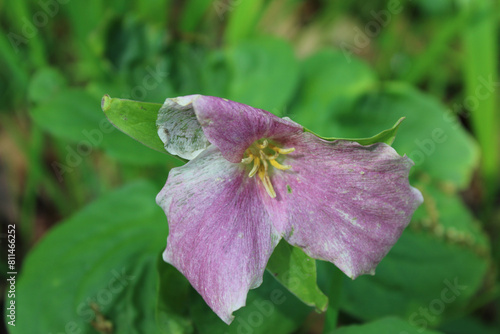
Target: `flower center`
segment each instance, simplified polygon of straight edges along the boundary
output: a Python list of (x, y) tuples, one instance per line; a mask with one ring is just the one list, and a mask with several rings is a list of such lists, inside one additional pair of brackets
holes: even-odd
[(267, 192), (271, 198), (275, 198), (276, 194), (268, 174), (270, 168), (269, 164), (280, 170), (287, 170), (292, 167), (288, 165), (282, 165), (276, 161), (280, 154), (285, 155), (294, 152), (296, 148), (283, 149), (269, 143), (267, 139), (255, 141), (245, 152), (245, 155), (241, 162), (244, 164), (251, 164), (253, 161), (253, 167), (249, 173), (249, 177), (254, 177), (257, 173)]

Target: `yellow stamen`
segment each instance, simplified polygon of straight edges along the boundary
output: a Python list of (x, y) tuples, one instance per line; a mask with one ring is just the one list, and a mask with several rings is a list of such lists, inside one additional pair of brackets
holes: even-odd
[(270, 148), (276, 152), (284, 155), (289, 154), (295, 151), (295, 148), (283, 149), (280, 148), (274, 145), (270, 144), (269, 143), (269, 148)]
[(254, 157), (254, 164), (252, 169), (249, 174), (249, 177), (253, 177), (257, 172), (259, 170), (260, 164), (260, 159), (258, 157)]
[(275, 160), (273, 159), (269, 161), (271, 164), (273, 166), (278, 169), (282, 170), (286, 170), (291, 169), (291, 166), (289, 165), (282, 165)]
[(276, 159), (279, 155), (278, 151), (277, 153), (276, 151), (274, 155), (271, 155), (265, 154), (266, 159), (268, 160), (272, 160)]
[(247, 158), (243, 158), (241, 162), (244, 164), (250, 164), (254, 159), (254, 157), (252, 153), (248, 153), (248, 157)]
[(265, 138), (262, 144), (256, 143), (256, 145), (260, 150), (261, 148), (261, 150), (266, 148), (268, 146), (268, 142)]
[(268, 164), (266, 160), (266, 156), (263, 151), (260, 151), (261, 160), (264, 166), (265, 171), (267, 172), (268, 170)]
[(261, 180), (263, 183), (264, 187), (271, 198), (275, 198), (276, 196), (276, 194), (272, 184), (268, 175), (265, 169), (261, 167), (259, 170), (259, 176)]
[(278, 148), (278, 153), (281, 154), (286, 155), (291, 153), (295, 151), (295, 148), (284, 149)]
[(287, 170), (292, 168), (292, 166), (280, 164), (277, 159), (281, 153), (285, 155), (295, 151), (295, 148), (282, 149), (272, 144), (267, 139), (263, 139), (256, 142), (245, 151), (245, 157), (240, 161), (244, 164), (249, 164), (253, 162), (252, 168), (248, 175), (252, 177), (258, 174), (266, 191), (271, 198), (275, 198), (276, 194), (268, 172), (274, 167), (279, 170)]

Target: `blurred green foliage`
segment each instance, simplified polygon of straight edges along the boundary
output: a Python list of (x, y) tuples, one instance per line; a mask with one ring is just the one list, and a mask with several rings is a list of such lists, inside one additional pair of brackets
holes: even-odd
[[(227, 327), (206, 305), (181, 274), (159, 258), (168, 233), (167, 221), (154, 199), (171, 169), (183, 162), (142, 145), (112, 127), (100, 108), (102, 95), (160, 104), (168, 97), (199, 93), (224, 97), (291, 118), (324, 137), (359, 138), (371, 136), (391, 127), (400, 117), (406, 117), (392, 146), (415, 161), (410, 182), (421, 190), (426, 200), (397, 244), (377, 268), (377, 274), (352, 280), (345, 278), (340, 292), (331, 287), (336, 271), (317, 260), (319, 287), (341, 311), (330, 323), (341, 325), (340, 333), (495, 333), (500, 327), (499, 277), (496, 271), (500, 262), (499, 160), (500, 146), (498, 56), (500, 10), (496, 0), (398, 1), (203, 0), (103, 1), (27, 1), (0, 2), (0, 101), (0, 182), (7, 185), (2, 193), (2, 218), (18, 224), (18, 245), (17, 318), (16, 327), (8, 326), (10, 333), (106, 333), (108, 321), (117, 333), (320, 333), (326, 318), (298, 298), (319, 306), (323, 294), (307, 295), (316, 286), (314, 279), (304, 280), (304, 290), (290, 292), (268, 273), (261, 287), (250, 292), (246, 307), (236, 312), (233, 324)], [(274, 258), (277, 271), (285, 260)], [(2, 263), (2, 276), (9, 270)]]

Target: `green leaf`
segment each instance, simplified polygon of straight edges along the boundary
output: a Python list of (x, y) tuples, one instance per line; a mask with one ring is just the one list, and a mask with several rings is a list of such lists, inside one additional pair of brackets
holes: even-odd
[(46, 67), (38, 70), (33, 76), (30, 82), (28, 90), (28, 94), (31, 101), (36, 103), (45, 102), (49, 100), (54, 99), (57, 95), (67, 85), (66, 80), (60, 72), (60, 71), (54, 68)]
[(228, 61), (226, 60), (225, 51), (220, 49), (213, 50), (209, 50), (202, 54), (199, 52), (201, 58), (199, 66), (193, 69), (198, 72), (200, 85), (199, 93), (202, 95), (216, 96), (221, 97), (228, 98), (228, 91), (232, 84), (229, 73), (228, 65)]
[(227, 62), (230, 73), (227, 98), (242, 103), (258, 108), (267, 110), (281, 116), (286, 105), (292, 99), (298, 83), (299, 75), (299, 67), (292, 48), (288, 42), (274, 38), (259, 38), (241, 42), (228, 48), (226, 52)]
[[(414, 161), (416, 166), (412, 169), (412, 173), (424, 172), (433, 179), (448, 182), (458, 188), (463, 188), (468, 185), (473, 171), (479, 160), (479, 152), (476, 143), (461, 126), (459, 120), (437, 100), (405, 84), (399, 83), (389, 83), (376, 90), (367, 86), (358, 89), (349, 97), (336, 97), (335, 93), (330, 94), (325, 90), (303, 95), (292, 112), (291, 117), (314, 132), (335, 134), (336, 138), (360, 138), (370, 133), (376, 133), (384, 129), (395, 120), (405, 116), (405, 122), (400, 125), (397, 139), (392, 146), (401, 154), (405, 154)], [(325, 85), (326, 81), (319, 78), (309, 78), (311, 85)], [(333, 67), (341, 65), (332, 62)]]
[(401, 154), (407, 154), (415, 163), (416, 167), (411, 172), (420, 170), (437, 180), (449, 182), (458, 188), (463, 188), (468, 185), (473, 171), (479, 160), (479, 153), (477, 145), (471, 137), (461, 126), (456, 116), (435, 99), (403, 83), (378, 84), (372, 70), (362, 62), (354, 61), (346, 66), (347, 61), (342, 54), (325, 51), (321, 51), (306, 60), (302, 65), (303, 85), (288, 116), (310, 130), (323, 136), (333, 136), (337, 138), (364, 138), (366, 134), (377, 133), (385, 129), (397, 119), (405, 118), (393, 147)]
[(439, 328), (445, 333), (464, 334), (476, 333), (487, 334), (498, 334), (498, 326), (495, 326), (495, 324), (484, 319), (477, 317), (473, 314), (465, 317), (451, 320)]
[[(428, 15), (445, 15), (453, 12), (453, 6), (454, 8), (453, 0), (443, 0), (439, 1), (427, 0), (422, 0), (414, 4), (422, 10)], [(447, 20), (442, 20), (445, 21)]]
[[(331, 141), (338, 140), (342, 140), (353, 141), (357, 142), (362, 145), (369, 145), (380, 142), (390, 145), (394, 142), (396, 135), (398, 129), (405, 117), (401, 117), (395, 124), (392, 128), (383, 131), (374, 136), (367, 138), (353, 138), (355, 139), (341, 138), (330, 137), (328, 138), (322, 137), (316, 134), (315, 135), (325, 140)], [(313, 133), (313, 132), (305, 128), (305, 131)]]
[[(74, 75), (80, 80), (94, 80), (99, 77), (104, 78), (110, 74), (103, 61), (103, 57), (102, 53), (106, 46), (106, 38), (111, 31), (103, 29), (113, 16), (111, 15), (103, 15), (106, 11), (105, 2), (101, 0), (91, 0), (85, 3), (79, 2), (73, 2), (68, 6), (61, 6), (61, 10), (65, 12), (69, 30), (75, 42), (73, 46), (75, 51), (78, 55), (73, 65)], [(57, 38), (53, 43), (57, 45)], [(118, 7), (114, 4), (113, 8)]]
[(477, 145), (471, 137), (461, 126), (456, 117), (435, 99), (405, 84), (394, 83), (385, 85), (379, 92), (370, 92), (359, 98), (351, 108), (344, 110), (338, 110), (335, 116), (337, 123), (342, 125), (338, 134), (347, 137), (361, 136), (375, 130), (382, 129), (394, 118), (404, 116), (405, 120), (398, 133), (398, 137), (392, 146), (401, 154), (407, 154), (415, 163), (414, 171), (423, 171), (434, 179), (448, 182), (459, 188), (467, 187), (473, 171), (479, 160), (479, 153)]
[(216, 6), (216, 10), (219, 17), (222, 20), (226, 14), (230, 14), (226, 29), (225, 30), (225, 39), (228, 44), (234, 43), (243, 39), (250, 37), (255, 31), (255, 27), (257, 23), (264, 4), (264, 0), (255, 0), (253, 1), (231, 1), (226, 4)]
[(316, 261), (304, 253), (301, 249), (294, 247), (283, 241), (281, 241), (274, 251), (267, 265), (267, 270), (284, 286), (292, 293), (307, 305), (316, 307), (317, 311), (325, 311), (328, 303), (328, 299), (319, 288), (316, 281)]
[(36, 106), (30, 110), (30, 114), (36, 123), (52, 134), (57, 137), (76, 142), (86, 140), (85, 132), (99, 127), (101, 121), (105, 119), (99, 110), (98, 105), (98, 101), (84, 91), (75, 89), (66, 89), (53, 97), (53, 98), (42, 103)]
[[(143, 165), (154, 164), (175, 164), (175, 158), (149, 149), (116, 131), (99, 108), (99, 99), (84, 90), (78, 89), (62, 89), (50, 99), (45, 100), (30, 110), (31, 117), (40, 126), (54, 136), (64, 141), (64, 151), (60, 159), (62, 163), (69, 166), (68, 168), (75, 168), (75, 161), (79, 161), (92, 153), (98, 148), (103, 148), (107, 151), (108, 155), (126, 163)], [(72, 147), (67, 142), (76, 143), (76, 147)]]
[(182, 14), (180, 21), (180, 29), (185, 32), (194, 32), (197, 26), (199, 25), (202, 18), (214, 1), (215, 0), (189, 0), (184, 2), (184, 6)]
[(27, 256), (17, 282), (16, 296), (17, 318), (16, 326), (10, 328), (11, 334), (38, 333), (64, 333), (69, 332), (96, 333), (90, 324), (95, 315), (91, 307), (92, 302), (97, 305), (102, 316), (113, 324), (114, 333), (156, 333), (155, 308), (157, 292), (156, 264), (158, 255), (164, 247), (168, 230), (164, 214), (154, 201), (157, 191), (156, 187), (144, 182), (126, 186), (97, 200), (70, 218), (54, 227), (36, 246)]
[[(353, 281), (345, 280), (345, 287), (342, 302), (342, 308), (349, 313), (364, 320), (370, 320), (389, 315), (397, 315), (409, 320), (411, 324), (418, 327), (435, 325), (446, 319), (462, 315), (467, 310), (467, 306), (482, 286), (490, 264), (489, 256), (490, 248), (487, 238), (481, 228), (456, 194), (444, 192), (431, 184), (418, 184), (424, 196), (424, 204), (417, 209), (413, 221), (390, 252), (379, 264), (375, 276), (362, 276)], [(427, 317), (424, 310), (431, 310), (431, 316)]]
[(492, 198), (498, 189), (499, 179), (500, 156), (498, 145), (500, 139), (498, 126), (500, 119), (498, 112), (500, 105), (500, 100), (498, 92), (499, 73), (498, 24), (498, 1), (486, 0), (479, 2), (463, 1), (463, 12), (469, 16), (468, 22), (462, 28), (464, 51), (463, 72), (465, 76), (465, 96), (463, 101), (470, 111), (472, 128), (481, 147), (483, 155), (481, 161), (481, 172), (485, 182), (486, 189)]
[(134, 67), (139, 63), (149, 50), (147, 43), (145, 32), (145, 27), (144, 23), (133, 16), (129, 15), (122, 15), (120, 19), (110, 23), (110, 27), (106, 34), (107, 38), (104, 45), (104, 52), (108, 60), (112, 63), (115, 68), (120, 69), (122, 74), (126, 71), (130, 73)]
[(166, 153), (164, 146), (157, 133), (156, 122), (158, 112), (162, 105), (154, 103), (149, 103), (109, 97), (107, 94), (102, 99), (101, 105), (102, 109), (112, 124), (121, 131), (143, 144), (160, 152)]
[[(172, 0), (151, 0), (147, 1), (136, 2), (134, 7), (135, 8), (131, 10), (139, 16), (143, 21), (155, 26), (163, 27), (165, 21), (166, 23), (169, 16), (173, 6), (171, 5)], [(130, 6), (117, 1), (116, 3), (125, 5), (124, 13), (131, 14)], [(162, 10), (158, 10), (158, 8), (162, 8)]]
[(193, 324), (188, 318), (190, 301), (189, 297), (190, 289), (190, 284), (184, 276), (171, 265), (166, 263), (160, 254), (157, 261), (157, 265), (159, 276), (159, 285), (157, 309), (157, 323), (161, 333), (170, 334), (188, 334), (193, 333)]
[(394, 317), (388, 317), (373, 322), (361, 325), (354, 325), (342, 327), (335, 331), (335, 334), (371, 334), (376, 333), (399, 334), (440, 334), (441, 332), (436, 331), (425, 328), (420, 328), (413, 326), (402, 320), (398, 318)]
[[(172, 45), (170, 53), (172, 60), (172, 64), (169, 70), (170, 79), (177, 92), (176, 96), (181, 96), (193, 94), (200, 94), (205, 95), (209, 92), (213, 95), (218, 96), (210, 85), (219, 86), (220, 82), (225, 80), (223, 77), (213, 77), (210, 73), (212, 69), (208, 59), (211, 58), (213, 53), (202, 47), (185, 42), (179, 42)], [(208, 82), (204, 80), (205, 76), (209, 78)], [(209, 73), (203, 73), (208, 69)], [(211, 82), (212, 79), (216, 81), (215, 83)]]
[(197, 332), (201, 334), (211, 334), (215, 333), (234, 334), (246, 333), (259, 334), (287, 334), (295, 332), (305, 320), (311, 309), (305, 305), (266, 272), (264, 276), (263, 284), (258, 288), (250, 291), (246, 301), (246, 305), (234, 313), (235, 318), (229, 326), (224, 323), (206, 304), (197, 293), (193, 292), (193, 296), (190, 309), (192, 318), (196, 327)]
[[(309, 129), (324, 136), (363, 138), (367, 133), (353, 136), (350, 134), (346, 135), (342, 132), (343, 124), (338, 121), (335, 116), (341, 110), (350, 109), (359, 97), (363, 94), (374, 89), (377, 85), (376, 76), (367, 64), (355, 59), (349, 63), (342, 53), (325, 50), (319, 52), (308, 58), (302, 63), (301, 70), (302, 78), (300, 91), (298, 91), (288, 116)], [(382, 129), (371, 129), (368, 133), (378, 133)], [(391, 123), (403, 116), (401, 113), (392, 119)], [(383, 127), (387, 128), (388, 124)]]
[[(119, 131), (113, 131), (113, 132), (105, 136), (102, 145), (108, 156), (112, 157), (121, 162), (133, 165), (143, 165), (145, 166), (153, 164), (174, 167), (182, 165), (182, 161), (172, 155), (161, 153), (155, 150), (152, 150)], [(109, 123), (108, 120), (105, 121)]]

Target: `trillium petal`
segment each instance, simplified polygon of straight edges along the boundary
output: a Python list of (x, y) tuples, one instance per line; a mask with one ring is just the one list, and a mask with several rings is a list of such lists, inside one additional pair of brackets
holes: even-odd
[(280, 237), (270, 221), (270, 217), (262, 203), (261, 196), (266, 194), (261, 192), (254, 178), (248, 178), (247, 172), (238, 164), (229, 163), (215, 146), (211, 146), (197, 157), (182, 167), (172, 169), (165, 186), (157, 197), (157, 202), (165, 211), (169, 224), (169, 235), (167, 241), (167, 247), (163, 255), (165, 261), (170, 263), (183, 273), (194, 287), (219, 317), (229, 324), (233, 320), (232, 312), (245, 305), (248, 290), (260, 286), (267, 262)]
[(189, 160), (194, 158), (211, 144), (207, 140), (199, 123), (193, 108), (193, 101), (200, 97), (200, 95), (191, 95), (187, 96), (167, 99), (158, 112), (157, 125), (159, 138), (163, 141), (165, 148), (170, 154), (177, 155), (182, 158)]
[(365, 147), (355, 142), (343, 141), (326, 142), (309, 133), (305, 133), (298, 138), (292, 139), (286, 144), (295, 147), (296, 151), (288, 155), (285, 163), (292, 166), (291, 170), (278, 173), (272, 178), (278, 197), (287, 212), (287, 218), (278, 227), (281, 231), (285, 225), (285, 239), (291, 244), (302, 248), (309, 256), (333, 262), (346, 274), (352, 278), (368, 273), (373, 274), (376, 266), (395, 243), (409, 222), (414, 211), (423, 201), (421, 193), (409, 185), (408, 174), (413, 162), (406, 157), (399, 156), (394, 149), (382, 142)]
[(280, 118), (264, 110), (221, 98), (209, 96), (201, 96), (193, 101), (194, 110), (206, 136), (210, 142), (219, 148), (225, 158), (230, 161), (235, 163), (240, 162), (246, 149), (255, 141), (262, 138), (274, 139), (278, 141), (282, 141), (292, 135), (302, 133), (304, 127), (288, 119)]

